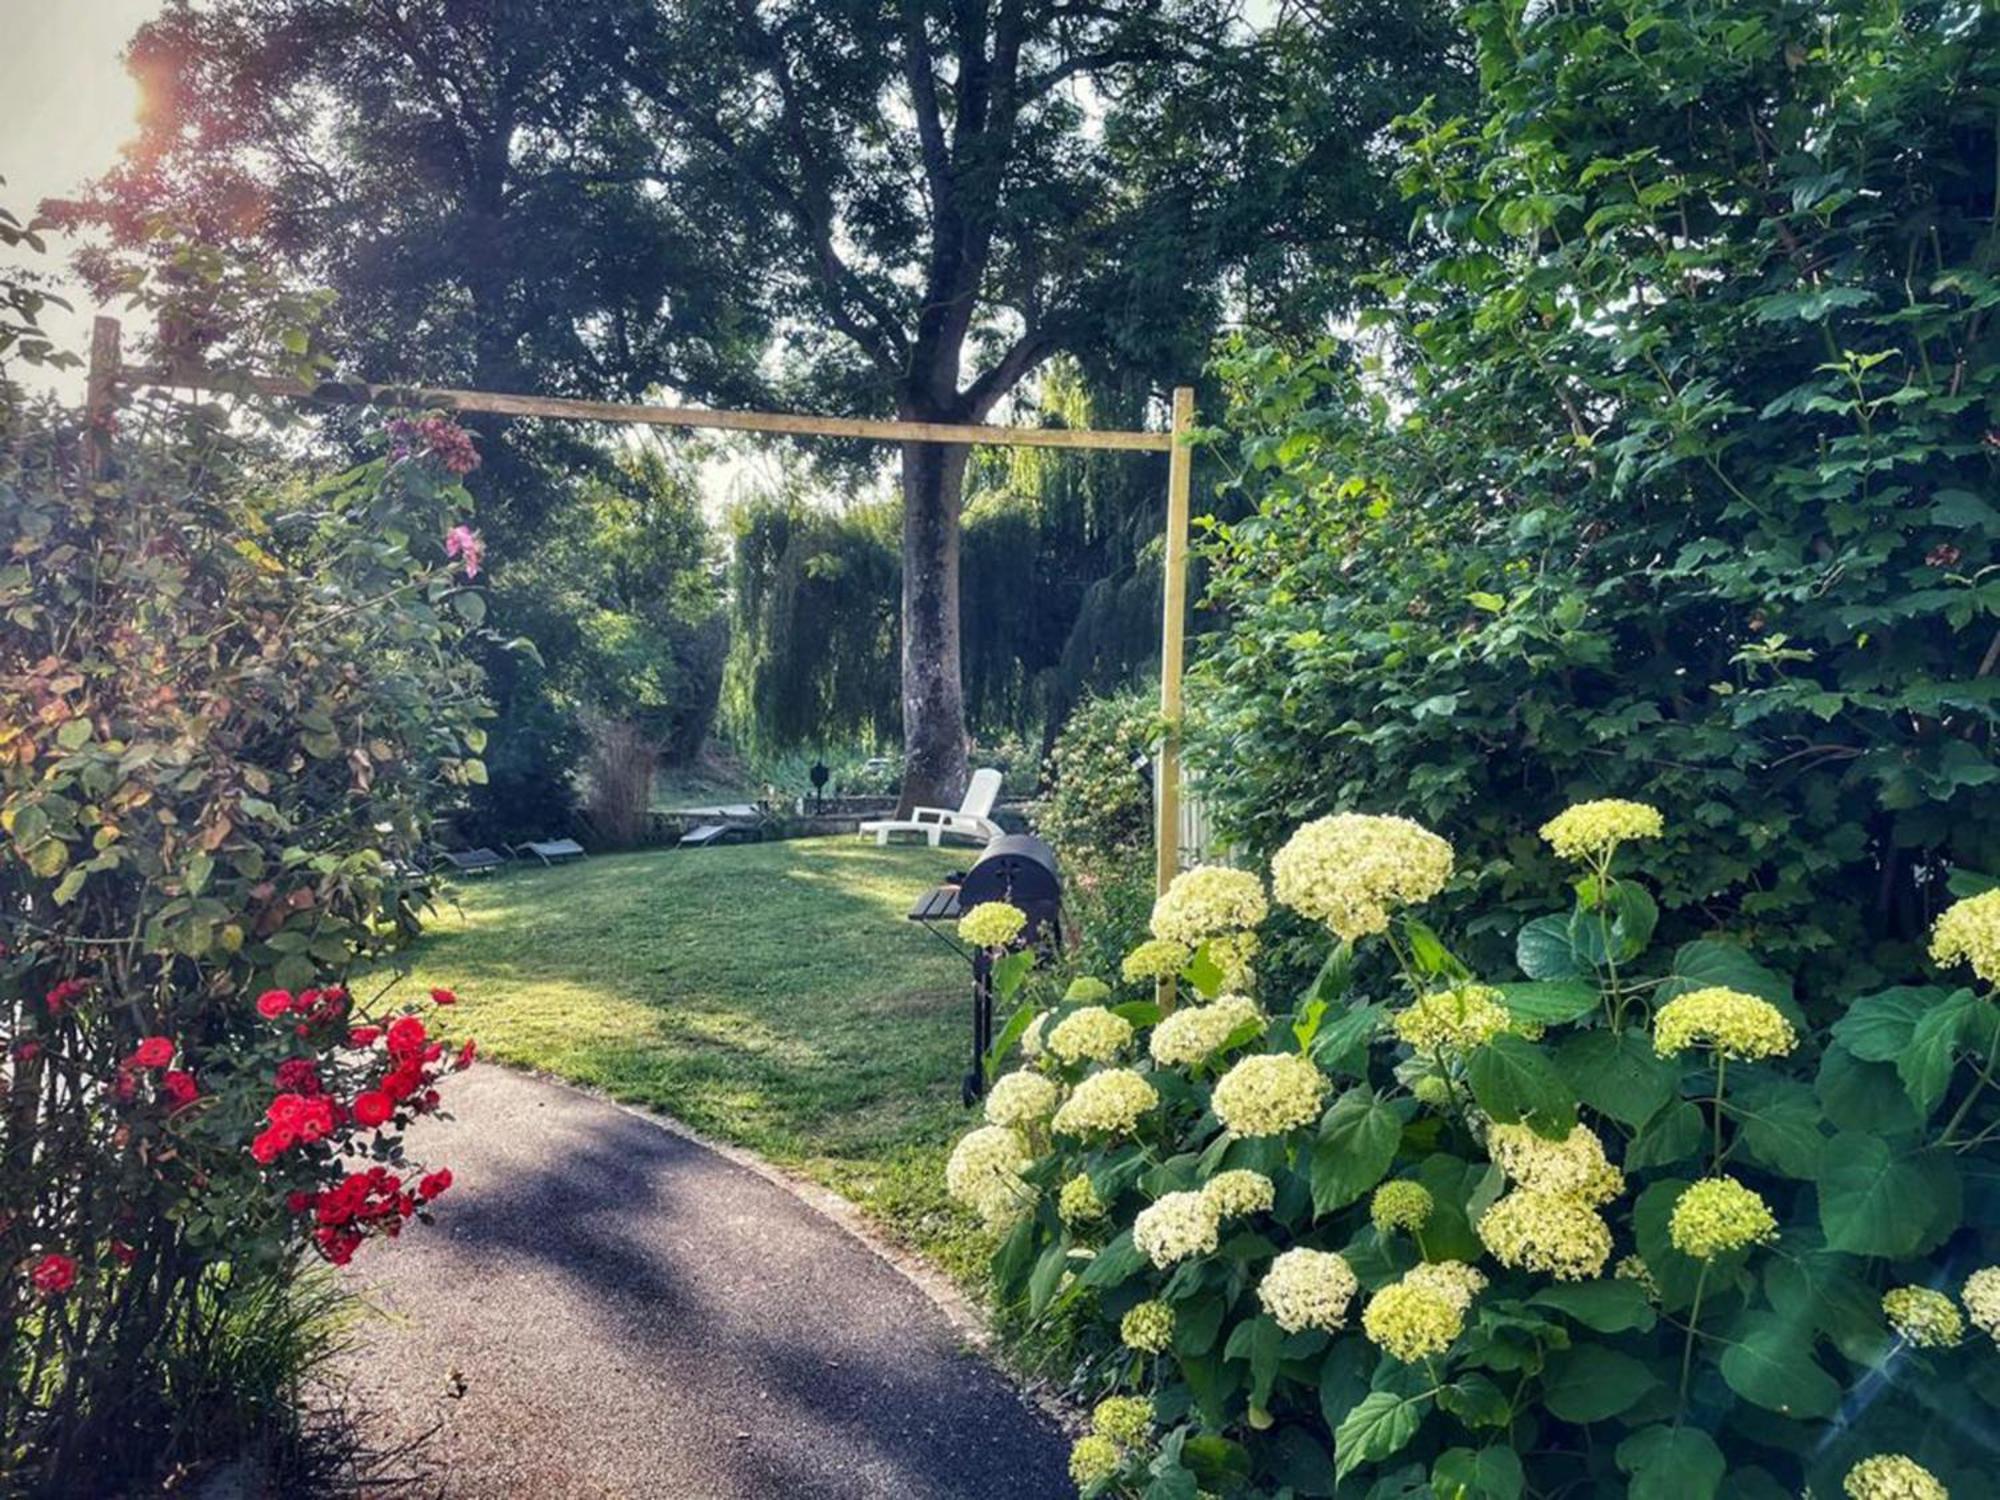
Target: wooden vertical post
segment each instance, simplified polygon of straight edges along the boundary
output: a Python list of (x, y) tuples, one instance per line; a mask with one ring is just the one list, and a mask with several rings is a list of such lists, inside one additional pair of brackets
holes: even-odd
[(1165, 729), (1158, 759), (1156, 791), (1156, 891), (1163, 894), (1178, 872), (1180, 804), (1180, 725), (1183, 711), (1182, 680), (1184, 666), (1191, 467), (1189, 439), (1194, 423), (1194, 391), (1180, 386), (1173, 393), (1165, 554), (1163, 565), (1163, 618), (1160, 707)]
[(83, 445), (86, 481), (94, 482), (102, 477), (107, 465), (113, 417), (113, 397), (122, 362), (120, 324), (116, 318), (100, 315), (94, 319), (87, 377)]

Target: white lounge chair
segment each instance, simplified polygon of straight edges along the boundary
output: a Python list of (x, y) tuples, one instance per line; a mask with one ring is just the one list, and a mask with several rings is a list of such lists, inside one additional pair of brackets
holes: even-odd
[(990, 817), (999, 793), (1003, 776), (996, 768), (980, 768), (973, 773), (960, 807), (956, 811), (930, 807), (915, 807), (909, 818), (880, 820), (860, 824), (861, 835), (873, 834), (878, 845), (888, 845), (893, 835), (906, 833), (920, 835), (936, 848), (944, 837), (960, 837), (983, 845), (1000, 836), (1003, 830)]

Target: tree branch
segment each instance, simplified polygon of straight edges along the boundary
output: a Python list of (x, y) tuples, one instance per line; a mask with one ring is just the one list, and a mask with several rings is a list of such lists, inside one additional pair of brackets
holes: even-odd
[[(622, 80), (694, 132), (778, 202), (795, 222), (815, 257), (829, 317), (837, 329), (855, 343), (886, 376), (899, 377), (904, 373), (905, 348), (902, 330), (882, 304), (835, 251), (829, 223), (772, 166), (768, 158), (737, 139), (713, 113), (700, 109), (623, 56), (612, 63)], [(846, 301), (851, 293), (866, 311), (868, 322), (856, 316)]]
[(1056, 349), (1056, 339), (1047, 329), (1029, 328), (1001, 357), (994, 365), (977, 377), (967, 391), (968, 421), (983, 422), (995, 404)]

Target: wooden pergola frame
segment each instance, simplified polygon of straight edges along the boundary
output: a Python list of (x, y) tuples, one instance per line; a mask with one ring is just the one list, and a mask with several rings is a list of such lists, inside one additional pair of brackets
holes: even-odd
[(337, 380), (309, 384), (282, 378), (231, 375), (167, 366), (126, 365), (122, 359), (120, 321), (102, 315), (94, 321), (87, 389), (87, 430), (95, 443), (118, 387), (153, 387), (289, 398), (333, 404), (401, 407), (600, 423), (831, 437), (888, 442), (1168, 453), (1169, 459), (1161, 648), (1160, 707), (1164, 728), (1155, 777), (1155, 889), (1163, 893), (1178, 871), (1181, 792), (1179, 742), (1182, 713), (1191, 460), (1188, 442), (1194, 423), (1194, 392), (1186, 386), (1173, 389), (1170, 431), (1030, 428), (982, 424), (947, 424), (635, 404)]

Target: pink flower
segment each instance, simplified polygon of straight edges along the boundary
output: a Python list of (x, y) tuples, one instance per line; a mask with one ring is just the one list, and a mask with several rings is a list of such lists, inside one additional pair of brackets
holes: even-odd
[(484, 543), (478, 534), (469, 527), (462, 524), (452, 528), (448, 533), (445, 542), (445, 551), (448, 558), (462, 559), (465, 574), (468, 579), (477, 578), (481, 567), (484, 553)]
[(77, 1261), (69, 1256), (52, 1252), (43, 1256), (35, 1265), (31, 1273), (31, 1281), (35, 1288), (45, 1295), (57, 1295), (68, 1291), (74, 1286), (77, 1274)]

